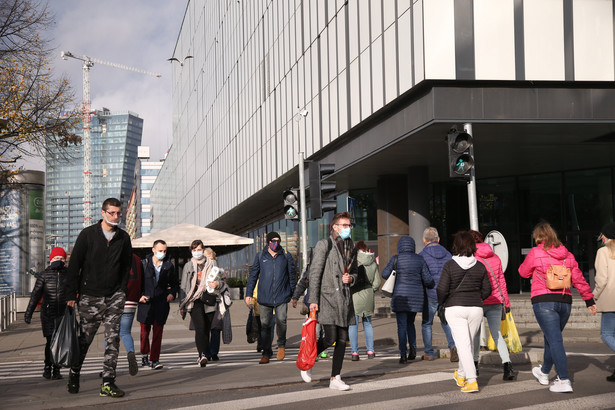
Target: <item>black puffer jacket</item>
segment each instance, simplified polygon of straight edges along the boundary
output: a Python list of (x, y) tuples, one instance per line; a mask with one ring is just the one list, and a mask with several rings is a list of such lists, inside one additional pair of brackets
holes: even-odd
[(41, 305), (41, 318), (43, 335), (46, 337), (52, 336), (64, 313), (66, 306), (66, 300), (64, 292), (64, 286), (67, 275), (67, 269), (64, 267), (56, 270), (49, 267), (39, 274), (31, 295), (30, 301), (25, 313), (25, 322), (30, 323), (32, 316), (40, 298), (43, 297)]

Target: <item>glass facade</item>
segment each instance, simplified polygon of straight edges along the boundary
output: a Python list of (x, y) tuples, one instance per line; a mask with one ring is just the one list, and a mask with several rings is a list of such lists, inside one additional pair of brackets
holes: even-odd
[[(111, 196), (117, 198), (126, 206), (130, 198), (134, 182), (134, 169), (137, 159), (137, 147), (141, 144), (143, 121), (137, 114), (130, 112), (112, 112), (105, 109), (96, 111), (91, 120), (91, 206), (92, 224), (100, 220), (100, 210), (103, 201)], [(65, 153), (50, 149), (46, 159), (46, 237), (53, 237), (56, 245), (70, 250), (83, 226), (83, 145), (67, 149)], [(82, 136), (82, 129), (72, 131)]]

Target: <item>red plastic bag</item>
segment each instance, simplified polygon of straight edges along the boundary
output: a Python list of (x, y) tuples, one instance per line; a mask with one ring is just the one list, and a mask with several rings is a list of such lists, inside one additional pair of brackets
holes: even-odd
[(311, 369), (314, 365), (316, 360), (317, 354), (316, 322), (316, 312), (312, 311), (306, 321), (303, 325), (301, 334), (302, 336), (300, 347), (296, 363), (298, 369), (305, 371)]

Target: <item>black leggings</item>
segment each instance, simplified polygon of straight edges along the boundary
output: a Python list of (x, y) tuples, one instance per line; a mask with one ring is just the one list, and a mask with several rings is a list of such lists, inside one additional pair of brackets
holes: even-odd
[(317, 354), (319, 354), (326, 349), (335, 343), (335, 346), (333, 355), (331, 377), (334, 377), (340, 375), (344, 358), (346, 347), (346, 342), (348, 339), (348, 327), (341, 327), (334, 325), (321, 325), (324, 330), (324, 337), (318, 340), (317, 345)]
[(209, 350), (209, 337), (212, 323), (215, 312), (205, 313), (205, 304), (199, 300), (195, 300), (191, 312), (191, 316), (195, 329), (195, 342), (199, 355), (206, 355)]
[(51, 352), (50, 348), (52, 340), (52, 336), (48, 336), (46, 337), (45, 354), (45, 366), (51, 366), (52, 364), (52, 359)]

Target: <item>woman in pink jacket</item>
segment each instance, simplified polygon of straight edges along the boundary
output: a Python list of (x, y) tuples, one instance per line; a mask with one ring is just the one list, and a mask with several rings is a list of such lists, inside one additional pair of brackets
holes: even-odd
[[(483, 236), (479, 231), (469, 230), (476, 242), (477, 251), (473, 254), (477, 261), (481, 262), (487, 270), (492, 289), (491, 295), (483, 301), (483, 314), (487, 319), (490, 330), (495, 343), (503, 365), (503, 380), (516, 380), (517, 372), (513, 369), (507, 345), (500, 330), (503, 313), (510, 311), (510, 302), (508, 294), (503, 270), (501, 260), (493, 251), (490, 245), (483, 242)], [(474, 361), (477, 368), (478, 366), (480, 337), (474, 337)]]
[(554, 364), (558, 376), (548, 390), (555, 392), (573, 392), (568, 372), (566, 354), (563, 343), (562, 332), (571, 313), (572, 297), (570, 289), (560, 290), (550, 290), (546, 284), (546, 273), (551, 265), (564, 265), (571, 270), (571, 283), (578, 291), (592, 315), (596, 315), (596, 308), (592, 293), (588, 284), (584, 278), (573, 255), (561, 244), (554, 229), (546, 222), (541, 222), (534, 228), (532, 236), (537, 245), (532, 248), (519, 268), (519, 272), (522, 277), (532, 279), (531, 288), (531, 299), (536, 319), (544, 335), (544, 354), (543, 365), (532, 368), (532, 373), (542, 385), (549, 385), (549, 372)]

